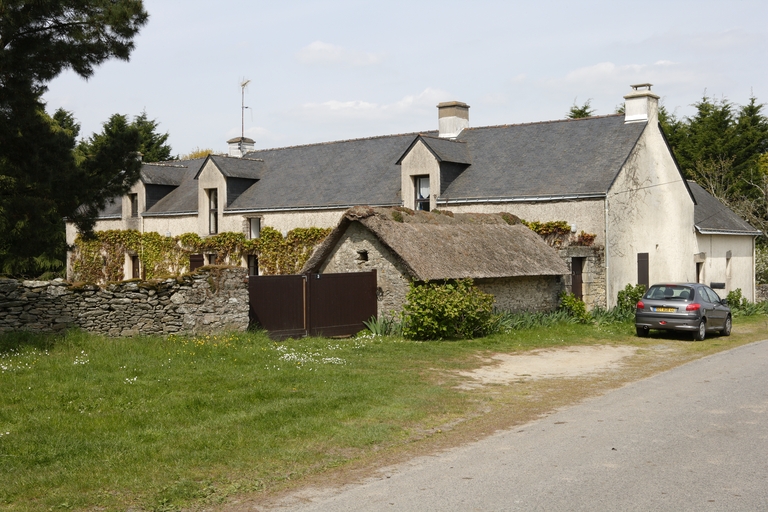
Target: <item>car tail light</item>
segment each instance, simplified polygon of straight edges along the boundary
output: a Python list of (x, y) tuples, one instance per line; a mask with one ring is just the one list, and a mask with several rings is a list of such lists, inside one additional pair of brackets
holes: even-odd
[(697, 311), (701, 309), (701, 304), (697, 303), (691, 303), (686, 306), (686, 311)]
[(637, 309), (644, 309), (644, 303), (642, 301), (638, 301), (637, 305)]

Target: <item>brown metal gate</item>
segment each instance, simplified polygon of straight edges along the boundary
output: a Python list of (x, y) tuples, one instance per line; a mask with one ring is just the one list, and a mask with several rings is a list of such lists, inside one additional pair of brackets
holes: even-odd
[(263, 276), (250, 276), (249, 288), (251, 311), (255, 321), (268, 332), (273, 339), (308, 336), (342, 336), (354, 334), (365, 328), (363, 322), (377, 315), (376, 285), (376, 270), (370, 272), (358, 273)]

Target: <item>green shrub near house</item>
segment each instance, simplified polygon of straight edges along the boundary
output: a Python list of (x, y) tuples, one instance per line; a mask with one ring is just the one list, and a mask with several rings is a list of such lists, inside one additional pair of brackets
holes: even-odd
[(411, 283), (403, 313), (403, 335), (407, 338), (417, 340), (462, 339), (473, 338), (489, 333), (492, 323), (494, 297), (477, 289), (471, 279), (447, 280), (439, 282)]

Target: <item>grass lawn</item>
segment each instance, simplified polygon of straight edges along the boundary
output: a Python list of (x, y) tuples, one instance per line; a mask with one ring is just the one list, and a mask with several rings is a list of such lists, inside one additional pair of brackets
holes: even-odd
[[(46, 510), (171, 510), (210, 507), (236, 496), (257, 496), (334, 468), (375, 462), (377, 454), (401, 452), (417, 445), (429, 447), (436, 431), (447, 444), (460, 442), (469, 435), (531, 419), (560, 405), (701, 356), (768, 336), (767, 316), (737, 318), (732, 337), (713, 337), (697, 344), (674, 336), (635, 337), (633, 324), (583, 325), (565, 324), (458, 342), (412, 342), (394, 338), (306, 339), (275, 343), (259, 333), (190, 337), (112, 339), (78, 332), (45, 336), (14, 334), (0, 336), (0, 508), (7, 511)], [(641, 349), (623, 377), (584, 380), (577, 386), (561, 381), (468, 391), (456, 389), (456, 370), (479, 367), (487, 354), (582, 344), (633, 344)]]

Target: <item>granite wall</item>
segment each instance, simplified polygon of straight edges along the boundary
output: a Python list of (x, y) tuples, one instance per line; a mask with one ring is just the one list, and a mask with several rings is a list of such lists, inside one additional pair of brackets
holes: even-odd
[(71, 328), (80, 328), (86, 331), (114, 336), (132, 336), (142, 334), (196, 334), (246, 330), (249, 324), (249, 305), (247, 269), (238, 267), (222, 267), (213, 266), (202, 268), (193, 273), (160, 281), (127, 281), (105, 285), (74, 285), (63, 280), (45, 281), (22, 281), (0, 278), (0, 332), (16, 330), (47, 332)]

